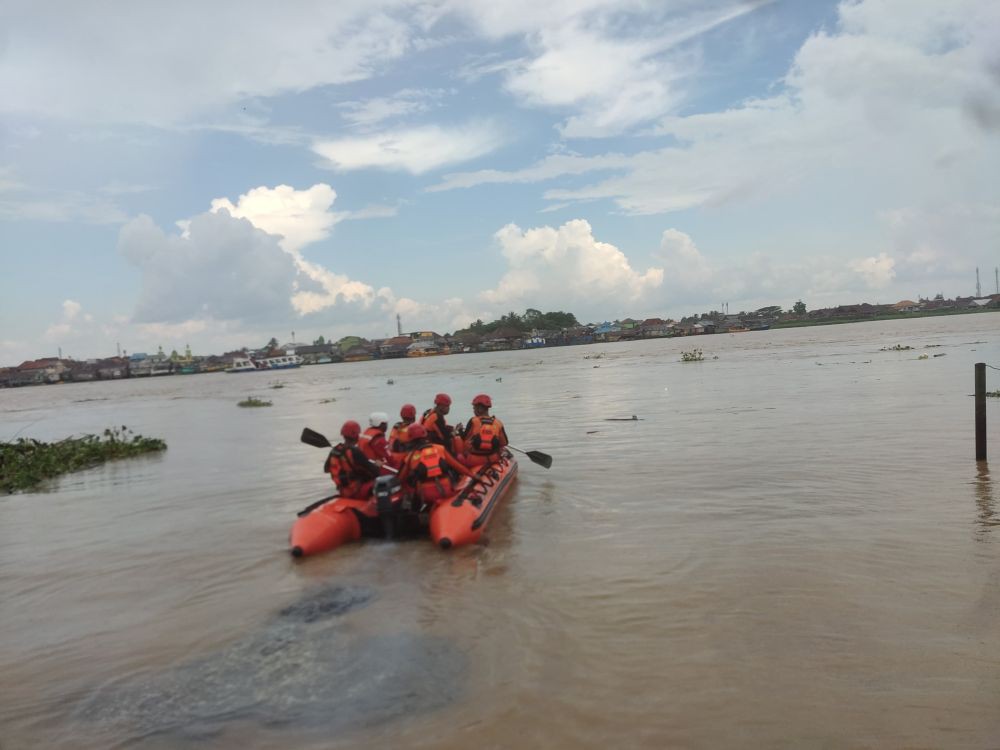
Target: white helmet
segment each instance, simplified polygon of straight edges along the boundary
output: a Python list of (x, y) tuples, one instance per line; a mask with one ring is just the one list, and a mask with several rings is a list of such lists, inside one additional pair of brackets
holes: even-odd
[(370, 426), (377, 427), (383, 424), (388, 424), (389, 419), (387, 414), (385, 412), (377, 411), (370, 414), (369, 421)]

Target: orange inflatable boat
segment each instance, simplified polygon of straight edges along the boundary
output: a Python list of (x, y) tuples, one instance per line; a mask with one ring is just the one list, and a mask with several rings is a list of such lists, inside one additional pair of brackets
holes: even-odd
[(500, 503), (509, 492), (517, 476), (517, 462), (506, 449), (499, 460), (476, 471), (477, 481), (462, 476), (453, 496), (428, 510), (415, 507), (416, 501), (403, 493), (396, 476), (384, 476), (377, 479), (373, 497), (365, 499), (333, 497), (322, 500), (300, 512), (290, 532), (290, 548), (293, 556), (300, 557), (326, 552), (346, 543), (368, 537), (395, 539), (428, 535), (436, 545), (444, 549), (466, 545), (478, 541)]

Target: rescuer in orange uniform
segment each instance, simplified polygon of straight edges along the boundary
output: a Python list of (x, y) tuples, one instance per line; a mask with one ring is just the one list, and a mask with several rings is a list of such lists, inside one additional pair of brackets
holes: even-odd
[(389, 450), (393, 453), (404, 453), (407, 449), (407, 444), (410, 440), (408, 433), (410, 426), (414, 424), (416, 417), (416, 409), (414, 405), (410, 404), (404, 404), (400, 411), (401, 421), (396, 423), (392, 428), (389, 437)]
[(399, 476), (404, 485), (408, 483), (413, 487), (422, 502), (431, 505), (451, 497), (454, 493), (454, 484), (448, 471), (449, 467), (458, 473), (475, 479), (475, 475), (466, 467), (450, 455), (443, 446), (430, 442), (425, 427), (415, 424), (408, 429), (411, 440), (411, 450), (405, 459)]
[(400, 411), (401, 421), (396, 423), (390, 432), (388, 443), (391, 463), (397, 469), (401, 467), (409, 450), (409, 430), (416, 422), (416, 407), (411, 404), (404, 404)]
[(501, 451), (509, 443), (502, 420), (488, 414), (492, 404), (491, 398), (486, 394), (479, 394), (472, 401), (474, 415), (468, 422), (464, 430), (465, 463), (470, 466), (479, 466), (499, 460)]
[(427, 433), (427, 438), (430, 442), (441, 445), (453, 456), (457, 456), (462, 450), (461, 439), (455, 435), (454, 428), (447, 423), (445, 418), (449, 412), (452, 401), (449, 395), (439, 392), (434, 398), (434, 407), (425, 412), (421, 422)]
[(372, 412), (369, 418), (370, 425), (359, 438), (359, 447), (368, 459), (381, 465), (390, 461), (386, 432), (388, 425), (388, 415), (383, 412)]
[(379, 465), (369, 460), (357, 443), (361, 433), (360, 425), (355, 420), (347, 420), (341, 428), (342, 442), (332, 448), (327, 460), (325, 470), (329, 472), (342, 497), (364, 499), (371, 495), (375, 479), (380, 473)]

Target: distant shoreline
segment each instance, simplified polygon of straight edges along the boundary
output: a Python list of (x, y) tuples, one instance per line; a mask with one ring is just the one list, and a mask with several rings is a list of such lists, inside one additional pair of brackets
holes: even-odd
[(904, 312), (888, 314), (879, 314), (867, 316), (829, 318), (813, 320), (796, 320), (775, 322), (770, 325), (770, 329), (834, 325), (848, 323), (868, 322), (918, 318), (989, 313), (1000, 312), (1000, 308), (984, 308), (980, 309), (947, 309), (934, 311)]

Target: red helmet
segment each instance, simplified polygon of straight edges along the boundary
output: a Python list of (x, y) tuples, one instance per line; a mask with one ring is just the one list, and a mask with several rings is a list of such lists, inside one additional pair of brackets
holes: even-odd
[(438, 393), (434, 399), (434, 404), (436, 405), (451, 406), (451, 398), (446, 394), (442, 393)]
[(410, 440), (422, 439), (427, 437), (427, 432), (423, 425), (419, 424), (412, 424), (407, 430), (407, 434)]
[(490, 397), (486, 394), (480, 394), (475, 396), (472, 402), (472, 406), (483, 406), (488, 408), (492, 408), (492, 402)]
[(359, 438), (361, 431), (359, 423), (353, 420), (348, 420), (343, 425), (340, 432), (343, 437), (349, 439), (353, 439), (355, 440)]
[(405, 404), (401, 407), (400, 414), (401, 418), (405, 419), (409, 418), (414, 420), (416, 416), (416, 409), (414, 405), (410, 404)]

